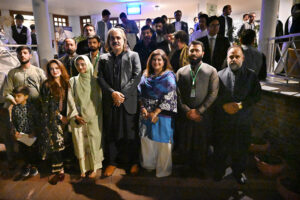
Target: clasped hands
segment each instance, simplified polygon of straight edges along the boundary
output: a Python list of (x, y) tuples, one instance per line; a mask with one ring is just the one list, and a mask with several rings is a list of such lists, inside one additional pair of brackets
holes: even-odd
[(240, 108), (239, 109), (239, 104), (235, 102), (229, 102), (231, 103), (227, 103), (223, 105), (223, 108), (225, 112), (231, 115), (232, 115), (238, 112)]
[(112, 93), (113, 105), (119, 107), (123, 102), (124, 104), (125, 98), (125, 97), (122, 93), (115, 91)]
[(141, 111), (141, 112), (143, 119), (148, 120), (146, 119), (150, 119), (152, 123), (156, 123), (158, 119), (158, 115), (160, 111), (160, 109), (158, 113), (158, 111), (150, 112), (147, 111), (146, 108), (142, 108)]
[(200, 114), (196, 109), (192, 109), (190, 110), (186, 113), (186, 117), (191, 120), (196, 122), (200, 122), (203, 118)]

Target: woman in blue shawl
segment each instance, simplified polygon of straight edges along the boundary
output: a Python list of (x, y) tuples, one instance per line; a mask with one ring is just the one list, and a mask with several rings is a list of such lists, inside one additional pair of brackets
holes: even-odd
[(140, 108), (140, 131), (141, 141), (142, 159), (141, 164), (145, 169), (152, 170), (156, 169), (156, 176), (159, 177), (169, 176), (172, 171), (172, 150), (174, 126), (174, 116), (177, 111), (176, 79), (169, 62), (168, 58), (163, 50), (157, 49), (151, 53), (148, 60), (146, 69), (141, 79), (141, 81), (138, 87)]

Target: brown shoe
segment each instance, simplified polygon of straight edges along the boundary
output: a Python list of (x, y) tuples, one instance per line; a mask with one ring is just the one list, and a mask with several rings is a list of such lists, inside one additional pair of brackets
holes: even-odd
[(112, 175), (116, 168), (116, 166), (110, 165), (105, 169), (104, 176), (108, 176), (106, 177), (111, 176), (112, 176)]
[(137, 175), (139, 171), (139, 167), (138, 164), (134, 164), (134, 166), (133, 164), (130, 170), (131, 175)]

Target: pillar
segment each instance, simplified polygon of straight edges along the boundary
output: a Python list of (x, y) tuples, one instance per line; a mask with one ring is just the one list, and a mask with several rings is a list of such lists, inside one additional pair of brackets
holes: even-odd
[(49, 17), (48, 6), (48, 0), (32, 0), (33, 11), (35, 22), (36, 29), (37, 33), (37, 38), (38, 50), (40, 65), (43, 68), (45, 68), (48, 61), (49, 60), (53, 58), (52, 46), (51, 41), (51, 33)]
[(273, 50), (272, 47), (274, 44), (274, 40), (269, 42), (269, 38), (274, 37), (275, 37), (276, 28), (277, 20), (277, 14), (279, 9), (279, 5), (280, 1), (278, 0), (262, 0), (261, 13), (260, 23), (259, 40), (259, 45), (258, 49), (263, 53), (265, 54), (267, 63), (267, 72), (271, 72), (271, 67), (273, 64), (271, 59), (271, 55)]

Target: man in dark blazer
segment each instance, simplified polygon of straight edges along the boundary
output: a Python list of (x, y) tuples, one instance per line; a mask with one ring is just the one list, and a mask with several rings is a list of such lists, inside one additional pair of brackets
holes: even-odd
[(186, 22), (182, 21), (181, 22), (182, 12), (179, 10), (178, 10), (174, 12), (174, 17), (175, 15), (176, 22), (171, 23), (174, 25), (176, 31), (182, 30), (186, 32), (188, 35), (188, 24)]
[(220, 16), (219, 17), (220, 28), (219, 29), (219, 34), (223, 36), (228, 38), (231, 43), (233, 40), (233, 35), (232, 37), (233, 31), (232, 18), (228, 16), (231, 14), (232, 10), (231, 5), (225, 5), (223, 8), (223, 14)]
[(112, 24), (110, 22), (110, 14), (112, 14), (108, 11), (110, 10), (104, 9), (102, 12), (102, 20), (100, 21), (98, 21), (97, 26), (97, 35), (100, 36), (102, 46), (103, 45), (104, 45), (107, 38), (107, 34), (110, 29), (112, 28)]
[(105, 145), (105, 160), (106, 168), (104, 172), (104, 176), (111, 176), (116, 168), (118, 164), (122, 163), (129, 167), (131, 174), (135, 174), (138, 172), (139, 154), (139, 138), (137, 132), (137, 94), (137, 86), (140, 80), (141, 74), (141, 66), (138, 53), (128, 50), (127, 45), (127, 41), (125, 33), (121, 28), (112, 28), (108, 33), (108, 39), (105, 47), (108, 53), (104, 54), (100, 56), (98, 74), (98, 81), (102, 89), (103, 95), (103, 112), (104, 126), (103, 130)]
[(225, 37), (221, 35), (218, 34), (219, 30), (219, 25), (220, 27), (219, 21), (217, 16), (212, 16), (208, 19), (207, 23), (208, 27), (208, 35), (199, 39), (198, 40), (202, 42), (204, 45), (205, 55), (204, 53), (203, 62), (204, 62), (210, 65), (211, 65), (217, 69), (217, 71), (221, 70), (223, 68), (223, 64), (227, 54), (227, 50), (230, 46), (229, 40)]
[(77, 46), (76, 41), (72, 38), (66, 38), (64, 42), (64, 47), (66, 54), (62, 57), (59, 59), (64, 65), (70, 77), (77, 76), (78, 74), (78, 72), (75, 65), (74, 61), (77, 56), (78, 56), (76, 52)]

